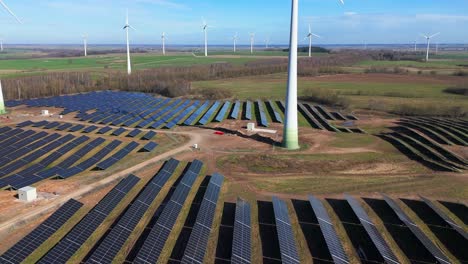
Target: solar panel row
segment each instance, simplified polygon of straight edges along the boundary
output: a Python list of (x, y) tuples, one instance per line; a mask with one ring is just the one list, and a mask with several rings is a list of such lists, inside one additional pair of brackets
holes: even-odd
[(348, 202), (361, 223), (377, 248), (382, 257), (384, 258), (387, 263), (399, 263), (399, 262), (395, 255), (388, 244), (381, 235), (379, 230), (376, 227), (372, 221), (356, 199), (349, 195), (345, 195), (345, 197)]
[(239, 114), (240, 110), (241, 102), (237, 100), (234, 105), (231, 113), (229, 117), (229, 118), (233, 119), (237, 119), (239, 118)]
[(266, 117), (266, 115), (264, 109), (263, 102), (259, 100), (258, 99), (257, 104), (260, 116), (260, 120), (259, 122), (261, 126), (268, 127), (268, 121)]
[(78, 224), (74, 226), (72, 230), (55, 245), (38, 263), (48, 263), (52, 264), (61, 263), (66, 263), (96, 230), (104, 221), (131, 189), (138, 183), (140, 179), (134, 175), (130, 175), (124, 179), (119, 183), (96, 205)]
[(199, 101), (195, 101), (194, 104), (189, 107), (183, 111), (177, 116), (172, 120), (165, 125), (165, 128), (170, 129), (177, 125), (180, 122), (188, 115), (190, 114), (198, 108), (201, 102)]
[(227, 101), (228, 102), (225, 102), (218, 114), (216, 116), (214, 120), (217, 122), (222, 122), (225, 118), (231, 106), (231, 102)]
[(146, 212), (151, 204), (157, 196), (162, 188), (173, 174), (179, 163), (177, 160), (172, 159), (166, 162), (165, 164), (142, 191), (118, 222), (106, 236), (91, 255), (87, 261), (87, 263), (112, 263), (115, 257)]
[(83, 133), (90, 133), (96, 130), (97, 128), (98, 130), (98, 127), (94, 125), (87, 127), (83, 130)]
[(215, 173), (211, 178), (206, 191), (197, 216), (195, 224), (193, 228), (181, 263), (203, 263), (204, 258), (207, 248), (208, 241), (211, 231), (213, 220), (215, 215), (216, 207), (219, 196), (224, 179), (222, 175)]
[(218, 109), (221, 104), (219, 101), (216, 101), (210, 108), (203, 116), (198, 122), (201, 125), (205, 125), (210, 122), (211, 118), (214, 114), (217, 109)]
[(267, 106), (268, 107), (270, 108), (273, 114), (272, 118), (274, 122), (283, 123), (283, 122), (281, 115), (277, 112), (276, 106), (275, 108), (275, 103), (271, 100), (270, 100), (266, 102)]
[(157, 134), (157, 133), (153, 131), (149, 131), (144, 135), (143, 135), (141, 139), (144, 140), (150, 140), (154, 138)]
[(152, 152), (158, 145), (157, 143), (153, 142), (148, 142), (147, 144), (143, 146), (143, 148), (139, 151), (142, 152)]
[(65, 123), (61, 125), (55, 130), (62, 131), (66, 130), (73, 126), (71, 123)]
[(286, 204), (283, 200), (278, 199), (277, 197), (273, 197), (273, 205), (275, 217), (277, 231), (281, 254), (281, 259), (283, 263), (300, 263), (300, 261), (297, 249), (297, 245), (294, 236), (293, 230), (290, 221), (288, 213), (288, 208)]
[(135, 129), (131, 131), (127, 136), (128, 137), (134, 138), (135, 137), (139, 135), (142, 131), (138, 129)]
[(184, 174), (181, 181), (180, 181), (171, 197), (151, 231), (138, 252), (134, 261), (134, 263), (156, 263), (160, 255), (176, 221), (184, 203), (203, 165), (202, 161), (194, 160)]
[(130, 142), (127, 146), (120, 150), (112, 156), (101, 162), (96, 165), (96, 168), (100, 170), (105, 170), (113, 165), (122, 159), (130, 153), (136, 148), (137, 148), (139, 144), (135, 142)]
[(13, 144), (1, 144), (0, 157), (2, 157), (0, 160), (0, 164), (4, 165), (5, 164), (20, 157), (21, 155), (15, 152), (19, 152), (28, 145), (33, 142), (42, 138), (49, 135), (45, 132), (40, 132), (25, 138), (17, 138), (17, 141), (12, 143)]
[(106, 127), (102, 127), (100, 130), (99, 129), (97, 133), (100, 134), (104, 134), (112, 130), (112, 128), (107, 126)]
[(238, 198), (236, 205), (235, 217), (233, 237), (232, 252), (231, 263), (236, 264), (247, 264), (251, 263), (251, 208), (248, 202)]
[(422, 231), (406, 214), (398, 205), (394, 200), (387, 196), (383, 194), (383, 196), (388, 205), (392, 208), (397, 215), (400, 220), (404, 223), (419, 240), (424, 246), (439, 262), (444, 263), (451, 263), (447, 257)]
[(128, 131), (124, 128), (119, 128), (117, 129), (110, 134), (114, 136), (119, 136), (125, 132)]
[(12, 247), (0, 256), (0, 262), (5, 263), (21, 263), (32, 253), (38, 248), (70, 219), (83, 205), (83, 204), (75, 200), (71, 199), (64, 204), (41, 224)]
[(252, 120), (252, 103), (250, 101), (246, 101), (245, 104), (245, 119), (250, 120)]
[(338, 236), (327, 211), (321, 201), (313, 196), (309, 196), (309, 201), (318, 221), (329, 251), (335, 263), (340, 264), (345, 264), (350, 263), (348, 257), (345, 252), (342, 244)]
[(183, 123), (185, 125), (189, 126), (194, 124), (196, 120), (210, 105), (211, 104), (210, 101), (205, 101), (203, 105), (196, 110), (195, 112), (190, 115), (190, 117), (186, 119)]

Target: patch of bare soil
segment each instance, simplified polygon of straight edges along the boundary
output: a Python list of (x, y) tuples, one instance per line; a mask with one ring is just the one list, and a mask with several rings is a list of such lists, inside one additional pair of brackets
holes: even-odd
[(407, 166), (403, 166), (400, 164), (384, 163), (367, 163), (365, 164), (361, 164), (347, 170), (340, 171), (339, 173), (341, 174), (358, 175), (381, 174), (389, 174), (387, 175), (394, 174), (407, 173), (408, 171), (406, 167)]

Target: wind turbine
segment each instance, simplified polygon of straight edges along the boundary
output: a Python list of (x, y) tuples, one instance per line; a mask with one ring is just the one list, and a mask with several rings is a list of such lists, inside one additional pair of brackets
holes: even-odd
[(251, 45), (250, 50), (251, 54), (253, 54), (254, 41), (255, 37), (255, 33), (250, 33), (250, 47)]
[(126, 36), (127, 54), (127, 69), (128, 75), (131, 75), (132, 70), (131, 67), (130, 48), (129, 39), (129, 30), (131, 27), (134, 31), (135, 30), (129, 23), (128, 10), (127, 8), (126, 21), (126, 23), (123, 29), (126, 30)]
[(165, 32), (163, 32), (161, 37), (162, 41), (162, 49), (163, 55), (166, 55), (166, 51), (165, 46), (166, 37)]
[(204, 34), (205, 48), (205, 57), (209, 56), (208, 55), (208, 40), (207, 35), (208, 25), (205, 19), (203, 17), (202, 20), (203, 24), (202, 26)]
[(87, 41), (88, 35), (86, 34), (83, 35), (84, 47), (84, 56), (87, 57)]
[(308, 37), (309, 41), (309, 57), (311, 57), (312, 51), (312, 40), (313, 36), (320, 38), (322, 37), (316, 34), (312, 33), (311, 29), (311, 25), (309, 23), (309, 32), (307, 36), (306, 35), (306, 40)]
[[(288, 78), (285, 117), (282, 146), (290, 150), (295, 150), (300, 148), (299, 144), (298, 127), (298, 116), (297, 93), (297, 75), (298, 53), (298, 0), (292, 0), (291, 17), (289, 51)], [(343, 0), (339, 1), (344, 4)]]
[(265, 48), (268, 49), (269, 47), (270, 37), (267, 37), (265, 40)]
[(0, 41), (0, 51), (3, 52), (4, 51), (3, 44), (3, 38), (1, 38)]
[(236, 32), (237, 33), (233, 36), (233, 40), (234, 44), (233, 48), (234, 54), (236, 52), (236, 48), (238, 37), (238, 33)]
[[(0, 114), (5, 114), (6, 112), (6, 111), (4, 103), (4, 99), (2, 89), (1, 80), (0, 83)], [(21, 20), (14, 14), (2, 0), (0, 0), (0, 3), (7, 11), (9, 13), (18, 21), (18, 23), (22, 24)], [(3, 47), (3, 44), (2, 45)]]
[(430, 39), (440, 34), (440, 32), (435, 34), (428, 36), (430, 35), (427, 35), (421, 34), (422, 37), (426, 38), (427, 42), (426, 60), (427, 63), (429, 60), (430, 43)]
[(414, 46), (414, 51), (417, 52), (417, 41), (415, 41)]

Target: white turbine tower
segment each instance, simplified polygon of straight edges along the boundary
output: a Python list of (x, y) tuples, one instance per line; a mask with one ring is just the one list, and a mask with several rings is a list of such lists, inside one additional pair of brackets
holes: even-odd
[(123, 29), (126, 30), (126, 38), (127, 56), (127, 69), (128, 75), (131, 75), (132, 70), (131, 67), (130, 48), (129, 37), (129, 29), (131, 28), (135, 30), (129, 23), (128, 11), (127, 9), (126, 22), (126, 23)]
[[(292, 150), (299, 149), (298, 122), (297, 111), (298, 113), (297, 104), (297, 73), (298, 51), (298, 0), (292, 0), (291, 21), (289, 52), (289, 57), (288, 78), (285, 117), (285, 121), (283, 135), (283, 147)], [(343, 0), (340, 1), (344, 4)]]
[(414, 51), (417, 52), (417, 41), (415, 41), (414, 46)]
[(255, 33), (250, 33), (250, 53), (253, 54), (254, 42), (255, 37)]
[(422, 37), (426, 38), (427, 42), (426, 60), (427, 63), (429, 60), (430, 43), (430, 39), (440, 34), (440, 32), (435, 34), (428, 36), (430, 35), (425, 35), (421, 34)]
[(236, 47), (237, 45), (238, 35), (237, 31), (236, 33), (233, 37), (233, 50), (235, 54), (237, 47)]
[[(0, 114), (4, 114), (6, 113), (6, 109), (5, 109), (3, 93), (2, 89), (1, 80), (0, 83)], [(21, 20), (14, 14), (2, 0), (0, 0), (0, 5), (2, 5), (7, 11), (9, 13), (21, 24), (22, 24)], [(2, 45), (3, 46), (3, 42)], [(3, 47), (1, 48), (3, 49)]]
[(312, 39), (314, 36), (320, 38), (322, 37), (316, 34), (312, 33), (310, 23), (309, 25), (309, 32), (307, 36), (306, 35), (306, 40), (308, 37), (309, 41), (309, 57), (311, 57), (312, 53)]
[(162, 49), (163, 55), (166, 55), (166, 51), (165, 46), (166, 36), (165, 32), (163, 32), (161, 37), (162, 41)]
[(203, 24), (202, 27), (204, 33), (204, 37), (205, 53), (205, 57), (209, 56), (208, 55), (208, 37), (207, 35), (208, 25), (205, 19), (203, 18), (202, 19)]
[(265, 39), (265, 48), (268, 49), (269, 47), (270, 41), (270, 37), (269, 37)]
[(88, 35), (86, 34), (83, 35), (84, 52), (84, 56), (87, 57), (87, 43)]
[(0, 51), (3, 52), (4, 51), (3, 44), (3, 38), (1, 38), (0, 41)]

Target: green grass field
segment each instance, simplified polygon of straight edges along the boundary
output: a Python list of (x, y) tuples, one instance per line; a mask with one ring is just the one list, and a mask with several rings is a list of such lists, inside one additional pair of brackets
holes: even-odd
[(453, 59), (449, 59), (445, 57), (441, 57), (435, 56), (429, 62), (409, 61), (364, 61), (357, 64), (357, 66), (372, 67), (372, 66), (379, 67), (401, 67), (420, 68), (424, 69), (429, 68), (441, 69), (446, 68), (458, 68), (462, 69), (464, 67), (468, 67), (468, 60), (460, 60), (464, 57), (453, 57)]

